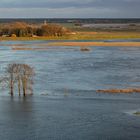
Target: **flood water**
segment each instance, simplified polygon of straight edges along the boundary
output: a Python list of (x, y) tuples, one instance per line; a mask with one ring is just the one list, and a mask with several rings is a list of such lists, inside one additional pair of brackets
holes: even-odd
[(39, 44), (47, 43), (47, 41), (2, 41), (0, 44), (0, 72), (1, 76), (4, 74), (5, 68), (9, 63), (24, 63), (29, 64), (34, 67), (36, 73), (35, 77), (34, 92), (34, 96), (28, 96), (25, 98), (19, 97), (15, 90), (15, 97), (10, 97), (7, 89), (1, 89), (0, 96), (0, 140), (103, 140), (140, 140), (140, 116), (133, 115), (133, 111), (140, 111), (140, 94), (119, 94), (115, 95), (109, 94), (96, 93), (96, 90), (100, 89), (119, 88), (138, 88), (140, 84), (140, 47), (90, 47), (90, 52), (81, 52), (79, 47), (50, 47), (46, 50), (25, 50), (15, 51), (11, 49), (11, 44), (27, 44), (27, 46), (32, 44), (32, 48), (37, 46), (35, 44), (41, 43)]

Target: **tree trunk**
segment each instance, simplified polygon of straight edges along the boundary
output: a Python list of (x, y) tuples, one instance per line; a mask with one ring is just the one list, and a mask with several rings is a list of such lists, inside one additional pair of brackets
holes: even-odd
[(22, 81), (23, 91), (23, 95), (26, 96), (26, 83), (27, 85), (26, 81), (25, 76)]
[(13, 80), (11, 78), (10, 85), (10, 93), (12, 97), (14, 93), (14, 91), (13, 93), (14, 87)]
[(10, 89), (10, 93), (12, 97), (13, 95), (13, 86), (11, 84)]
[(21, 85), (20, 78), (18, 78), (18, 87), (19, 97), (21, 94), (21, 90), (20, 89)]
[(23, 87), (22, 86), (23, 89), (23, 96), (26, 96), (26, 92), (25, 85), (24, 80), (22, 85)]

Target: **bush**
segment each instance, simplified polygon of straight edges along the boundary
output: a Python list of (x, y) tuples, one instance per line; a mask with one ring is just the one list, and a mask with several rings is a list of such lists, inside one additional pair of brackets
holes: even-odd
[(12, 35), (19, 37), (24, 37), (37, 35), (38, 36), (61, 36), (65, 35), (68, 31), (67, 29), (59, 25), (53, 24), (41, 25), (43, 26), (30, 25), (23, 22), (16, 22), (14, 23), (8, 24), (1, 26), (0, 33), (1, 37), (3, 35), (13, 36)]
[(12, 34), (11, 37), (17, 37), (16, 34)]

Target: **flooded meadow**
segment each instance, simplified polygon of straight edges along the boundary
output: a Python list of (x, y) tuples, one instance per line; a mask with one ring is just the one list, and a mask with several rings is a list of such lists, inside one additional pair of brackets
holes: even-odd
[[(115, 46), (117, 47), (90, 46), (90, 51), (80, 51), (80, 46), (47, 46), (44, 50), (44, 45), (43, 45), (54, 41), (0, 41), (0, 75), (3, 76), (7, 65), (13, 63), (20, 63), (27, 64), (33, 67), (36, 74), (34, 78), (33, 95), (25, 97), (18, 97), (17, 90), (12, 98), (10, 97), (8, 89), (0, 89), (0, 138), (3, 140), (47, 140), (45, 139), (54, 140), (97, 140), (101, 139), (108, 140), (125, 140), (140, 139), (139, 129), (140, 131), (140, 116), (133, 113), (133, 112), (140, 111), (140, 93), (125, 94), (121, 93), (117, 94), (99, 93), (96, 90), (112, 89), (140, 88), (140, 47), (125, 47)], [(13, 49), (18, 46), (20, 49)], [(40, 44), (41, 50), (37, 44)], [(26, 48), (33, 48), (31, 49), (21, 49)]]

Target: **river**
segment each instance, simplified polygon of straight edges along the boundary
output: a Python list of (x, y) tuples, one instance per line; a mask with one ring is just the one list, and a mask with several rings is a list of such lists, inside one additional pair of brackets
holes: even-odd
[(98, 93), (95, 91), (99, 89), (120, 88), (138, 88), (140, 84), (140, 47), (90, 47), (90, 52), (81, 52), (79, 47), (49, 47), (45, 50), (23, 50), (17, 51), (11, 49), (11, 44), (28, 44), (35, 48), (37, 43), (48, 43), (48, 41), (2, 41), (0, 44), (0, 72), (3, 77), (6, 65), (8, 64), (13, 63), (25, 63), (34, 67), (36, 74), (34, 80), (34, 96), (19, 97), (15, 90), (15, 97), (10, 97), (7, 89), (1, 89), (0, 96), (0, 139), (5, 140), (103, 140), (140, 140), (140, 117), (132, 114), (135, 111), (140, 111), (140, 94), (136, 93), (130, 94), (108, 94)]

